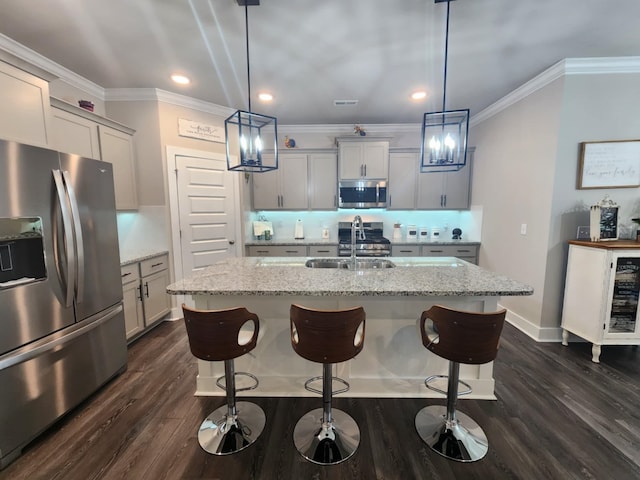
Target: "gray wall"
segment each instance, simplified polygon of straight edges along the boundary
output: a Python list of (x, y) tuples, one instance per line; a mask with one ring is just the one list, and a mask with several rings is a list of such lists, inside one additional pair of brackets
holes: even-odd
[[(538, 339), (559, 339), (568, 240), (575, 238), (577, 225), (588, 225), (588, 208), (608, 194), (621, 206), (621, 232), (629, 237), (633, 231), (629, 218), (640, 215), (640, 197), (638, 188), (578, 190), (576, 184), (580, 142), (639, 138), (640, 124), (637, 109), (640, 104), (639, 74), (593, 74), (589, 75), (567, 75), (551, 83), (493, 116), (472, 127), (470, 144), (476, 146), (472, 204), (482, 205), (484, 210), (483, 232), (480, 265), (533, 285), (535, 292), (534, 296), (503, 298), (501, 303), (512, 311), (519, 326)], [(521, 223), (527, 223), (527, 235), (520, 235)]]

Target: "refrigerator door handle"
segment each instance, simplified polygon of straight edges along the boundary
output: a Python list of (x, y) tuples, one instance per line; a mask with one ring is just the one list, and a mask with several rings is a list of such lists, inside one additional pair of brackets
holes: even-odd
[(77, 303), (82, 303), (84, 295), (85, 271), (84, 260), (84, 251), (82, 231), (78, 203), (67, 171), (62, 172), (71, 207), (71, 211), (73, 222), (73, 230), (75, 234), (75, 249), (77, 260), (76, 291), (76, 299)]
[(67, 267), (66, 278), (66, 290), (65, 307), (72, 307), (76, 268), (76, 258), (73, 252), (72, 244), (73, 244), (71, 217), (66, 200), (66, 196), (62, 176), (60, 170), (52, 170), (53, 176), (61, 211), (63, 225), (64, 243), (64, 247), (66, 258)]
[(14, 355), (7, 355), (4, 357), (0, 357), (0, 371), (12, 366), (26, 362), (32, 359), (36, 358), (44, 353), (62, 345), (66, 344), (96, 328), (105, 323), (123, 311), (123, 307), (120, 303), (118, 306), (98, 319), (91, 320), (80, 327), (67, 334), (45, 343), (22, 353), (18, 353)]

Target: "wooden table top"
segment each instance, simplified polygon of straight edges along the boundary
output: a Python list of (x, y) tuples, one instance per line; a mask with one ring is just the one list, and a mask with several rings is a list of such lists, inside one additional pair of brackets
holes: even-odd
[(607, 249), (640, 249), (640, 242), (633, 240), (626, 239), (626, 240), (601, 241), (597, 242), (583, 240), (570, 240), (568, 244), (574, 245), (578, 245), (588, 247)]

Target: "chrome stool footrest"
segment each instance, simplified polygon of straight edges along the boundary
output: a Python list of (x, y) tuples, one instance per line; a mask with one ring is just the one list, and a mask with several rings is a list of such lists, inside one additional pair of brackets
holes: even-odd
[[(234, 372), (234, 378), (239, 375), (248, 377), (254, 380), (254, 384), (247, 387), (239, 388), (234, 389), (236, 393), (238, 392), (256, 389), (259, 384), (259, 380), (255, 375), (245, 372)], [(221, 389), (226, 391), (226, 385), (221, 381), (225, 379), (225, 375), (219, 377), (216, 381), (216, 385)]]
[[(436, 380), (441, 379), (447, 379), (450, 377), (447, 375), (432, 375), (427, 377), (424, 382), (426, 387), (431, 390), (442, 394), (447, 395), (447, 391), (438, 388), (430, 385), (429, 383)], [(472, 387), (467, 383), (461, 380), (458, 380), (458, 383), (464, 385), (467, 389), (462, 391), (458, 391), (458, 396), (466, 395), (472, 393)]]
[[(308, 391), (322, 395), (323, 391), (319, 389), (309, 386), (313, 381), (323, 380), (323, 376), (317, 376), (309, 379), (304, 383), (304, 388)], [(331, 377), (332, 381), (336, 381), (346, 386), (345, 387), (337, 390), (332, 390), (331, 394), (334, 395), (346, 392), (350, 389), (350, 384), (343, 379), (338, 377)]]

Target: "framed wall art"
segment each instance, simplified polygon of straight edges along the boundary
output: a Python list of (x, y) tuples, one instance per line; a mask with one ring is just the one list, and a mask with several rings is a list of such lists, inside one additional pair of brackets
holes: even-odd
[(577, 189), (620, 188), (640, 187), (640, 140), (623, 140), (621, 141), (586, 142), (580, 143), (580, 153), (577, 184)]

